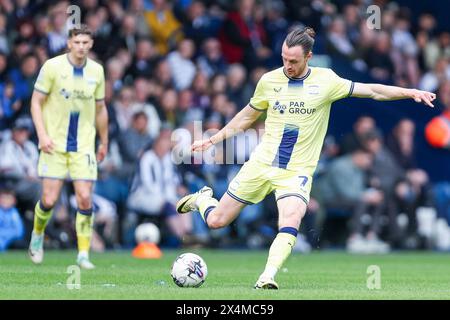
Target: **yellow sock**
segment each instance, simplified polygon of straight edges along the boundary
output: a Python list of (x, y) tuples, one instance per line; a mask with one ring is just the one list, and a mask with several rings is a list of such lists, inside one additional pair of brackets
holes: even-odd
[(199, 211), (203, 220), (206, 222), (207, 217), (211, 210), (218, 206), (218, 200), (214, 198), (210, 197), (199, 197), (198, 202)]
[[(279, 232), (273, 242), (270, 248), (269, 253), (268, 259), (266, 265), (263, 275), (264, 275), (270, 278), (274, 278), (276, 274), (281, 267), (289, 256), (296, 242), (296, 236), (290, 233), (283, 232)], [(293, 229), (296, 231), (296, 229), (292, 228)]]
[(47, 209), (43, 207), (40, 201), (38, 201), (35, 207), (35, 211), (34, 222), (33, 230), (35, 234), (40, 235), (44, 232), (47, 225), (51, 217), (53, 212), (53, 208)]
[(76, 229), (78, 246), (78, 250), (88, 252), (90, 248), (90, 242), (92, 234), (93, 226), (93, 221), (94, 221), (92, 209), (86, 210), (78, 210), (76, 217)]

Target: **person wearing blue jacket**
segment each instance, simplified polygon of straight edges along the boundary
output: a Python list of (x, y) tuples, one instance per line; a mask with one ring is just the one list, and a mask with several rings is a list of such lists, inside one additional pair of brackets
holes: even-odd
[(15, 206), (16, 199), (13, 191), (6, 189), (0, 187), (0, 252), (6, 251), (9, 245), (14, 241), (22, 239), (24, 235), (24, 225), (19, 213)]

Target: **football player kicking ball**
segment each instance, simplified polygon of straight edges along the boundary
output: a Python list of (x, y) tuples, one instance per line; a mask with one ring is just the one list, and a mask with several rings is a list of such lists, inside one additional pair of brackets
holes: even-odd
[[(94, 266), (89, 259), (89, 252), (93, 223), (92, 195), (93, 183), (97, 177), (97, 162), (102, 161), (107, 153), (108, 139), (108, 116), (104, 100), (105, 94), (104, 67), (87, 57), (93, 44), (92, 33), (86, 26), (82, 25), (69, 31), (68, 46), (69, 52), (50, 59), (43, 65), (36, 81), (31, 103), (31, 111), (39, 141), (40, 154), (37, 172), (42, 179), (42, 196), (35, 208), (34, 226), (29, 249), (29, 256), (34, 263), (39, 264), (43, 262), (43, 244), (44, 232), (58, 198), (65, 179), (72, 179), (78, 207), (76, 217), (76, 228), (78, 247), (77, 263), (81, 268), (93, 270)], [(96, 129), (100, 138), (100, 144), (95, 155), (95, 143)]]
[(267, 112), (265, 123), (265, 133), (261, 142), (230, 184), (226, 193), (219, 201), (214, 199), (211, 188), (204, 187), (196, 193), (185, 196), (177, 204), (177, 212), (182, 213), (198, 210), (209, 227), (214, 229), (226, 226), (234, 220), (245, 205), (258, 203), (268, 194), (274, 190), (277, 203), (279, 217), (278, 221), (279, 231), (270, 248), (266, 266), (255, 285), (255, 289), (279, 289), (274, 279), (276, 274), (290, 254), (295, 243), (301, 221), (306, 212), (312, 180), (327, 129), (331, 105), (334, 101), (347, 97), (357, 97), (370, 98), (381, 101), (412, 98), (433, 108), (434, 93), (385, 85), (357, 83), (341, 78), (328, 68), (309, 67), (308, 62), (312, 56), (315, 32), (310, 28), (293, 30), (285, 39), (282, 49), (283, 66), (263, 75), (257, 85), (254, 95), (247, 106), (241, 111), (222, 129), (209, 139), (193, 142), (192, 151), (203, 151), (242, 130), (247, 129), (263, 112)]

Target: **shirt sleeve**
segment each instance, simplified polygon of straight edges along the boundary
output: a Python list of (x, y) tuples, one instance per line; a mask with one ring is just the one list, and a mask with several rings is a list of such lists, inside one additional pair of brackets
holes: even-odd
[(95, 93), (95, 100), (98, 101), (103, 100), (105, 97), (105, 80), (103, 68), (101, 68), (100, 75), (100, 80), (96, 88)]
[(41, 68), (38, 76), (34, 86), (34, 89), (40, 92), (48, 95), (50, 92), (53, 84), (53, 80), (54, 78), (51, 66), (49, 62), (47, 60)]
[(329, 96), (330, 101), (334, 101), (345, 98), (350, 97), (353, 91), (354, 86), (354, 82), (350, 80), (339, 77), (334, 71), (331, 71), (330, 83), (331, 85), (330, 89)]
[(253, 108), (259, 111), (263, 111), (267, 110), (269, 104), (268, 103), (265, 92), (264, 77), (262, 77), (258, 82), (253, 96), (250, 101), (249, 105)]

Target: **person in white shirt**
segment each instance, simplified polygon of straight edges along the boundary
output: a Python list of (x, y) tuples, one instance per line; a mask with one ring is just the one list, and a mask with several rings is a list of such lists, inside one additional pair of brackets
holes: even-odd
[(180, 178), (171, 158), (171, 154), (172, 144), (171, 139), (172, 129), (163, 128), (154, 143), (152, 149), (148, 150), (144, 152), (139, 162), (139, 167), (133, 179), (130, 192), (127, 203), (127, 206), (130, 211), (142, 216), (156, 216), (163, 217), (172, 233), (180, 240), (186, 235), (191, 233), (192, 229), (192, 222), (191, 217), (187, 218), (181, 215), (178, 215), (174, 206), (180, 194), (187, 193), (186, 187), (182, 186)]
[(40, 190), (40, 184), (36, 168), (39, 156), (37, 146), (29, 140), (32, 129), (32, 123), (30, 118), (18, 118), (15, 122), (12, 130), (11, 139), (4, 140), (0, 146), (0, 179), (5, 181), (10, 184), (18, 199), (19, 203), (24, 204), (26, 208), (33, 209), (35, 203), (39, 200)]

